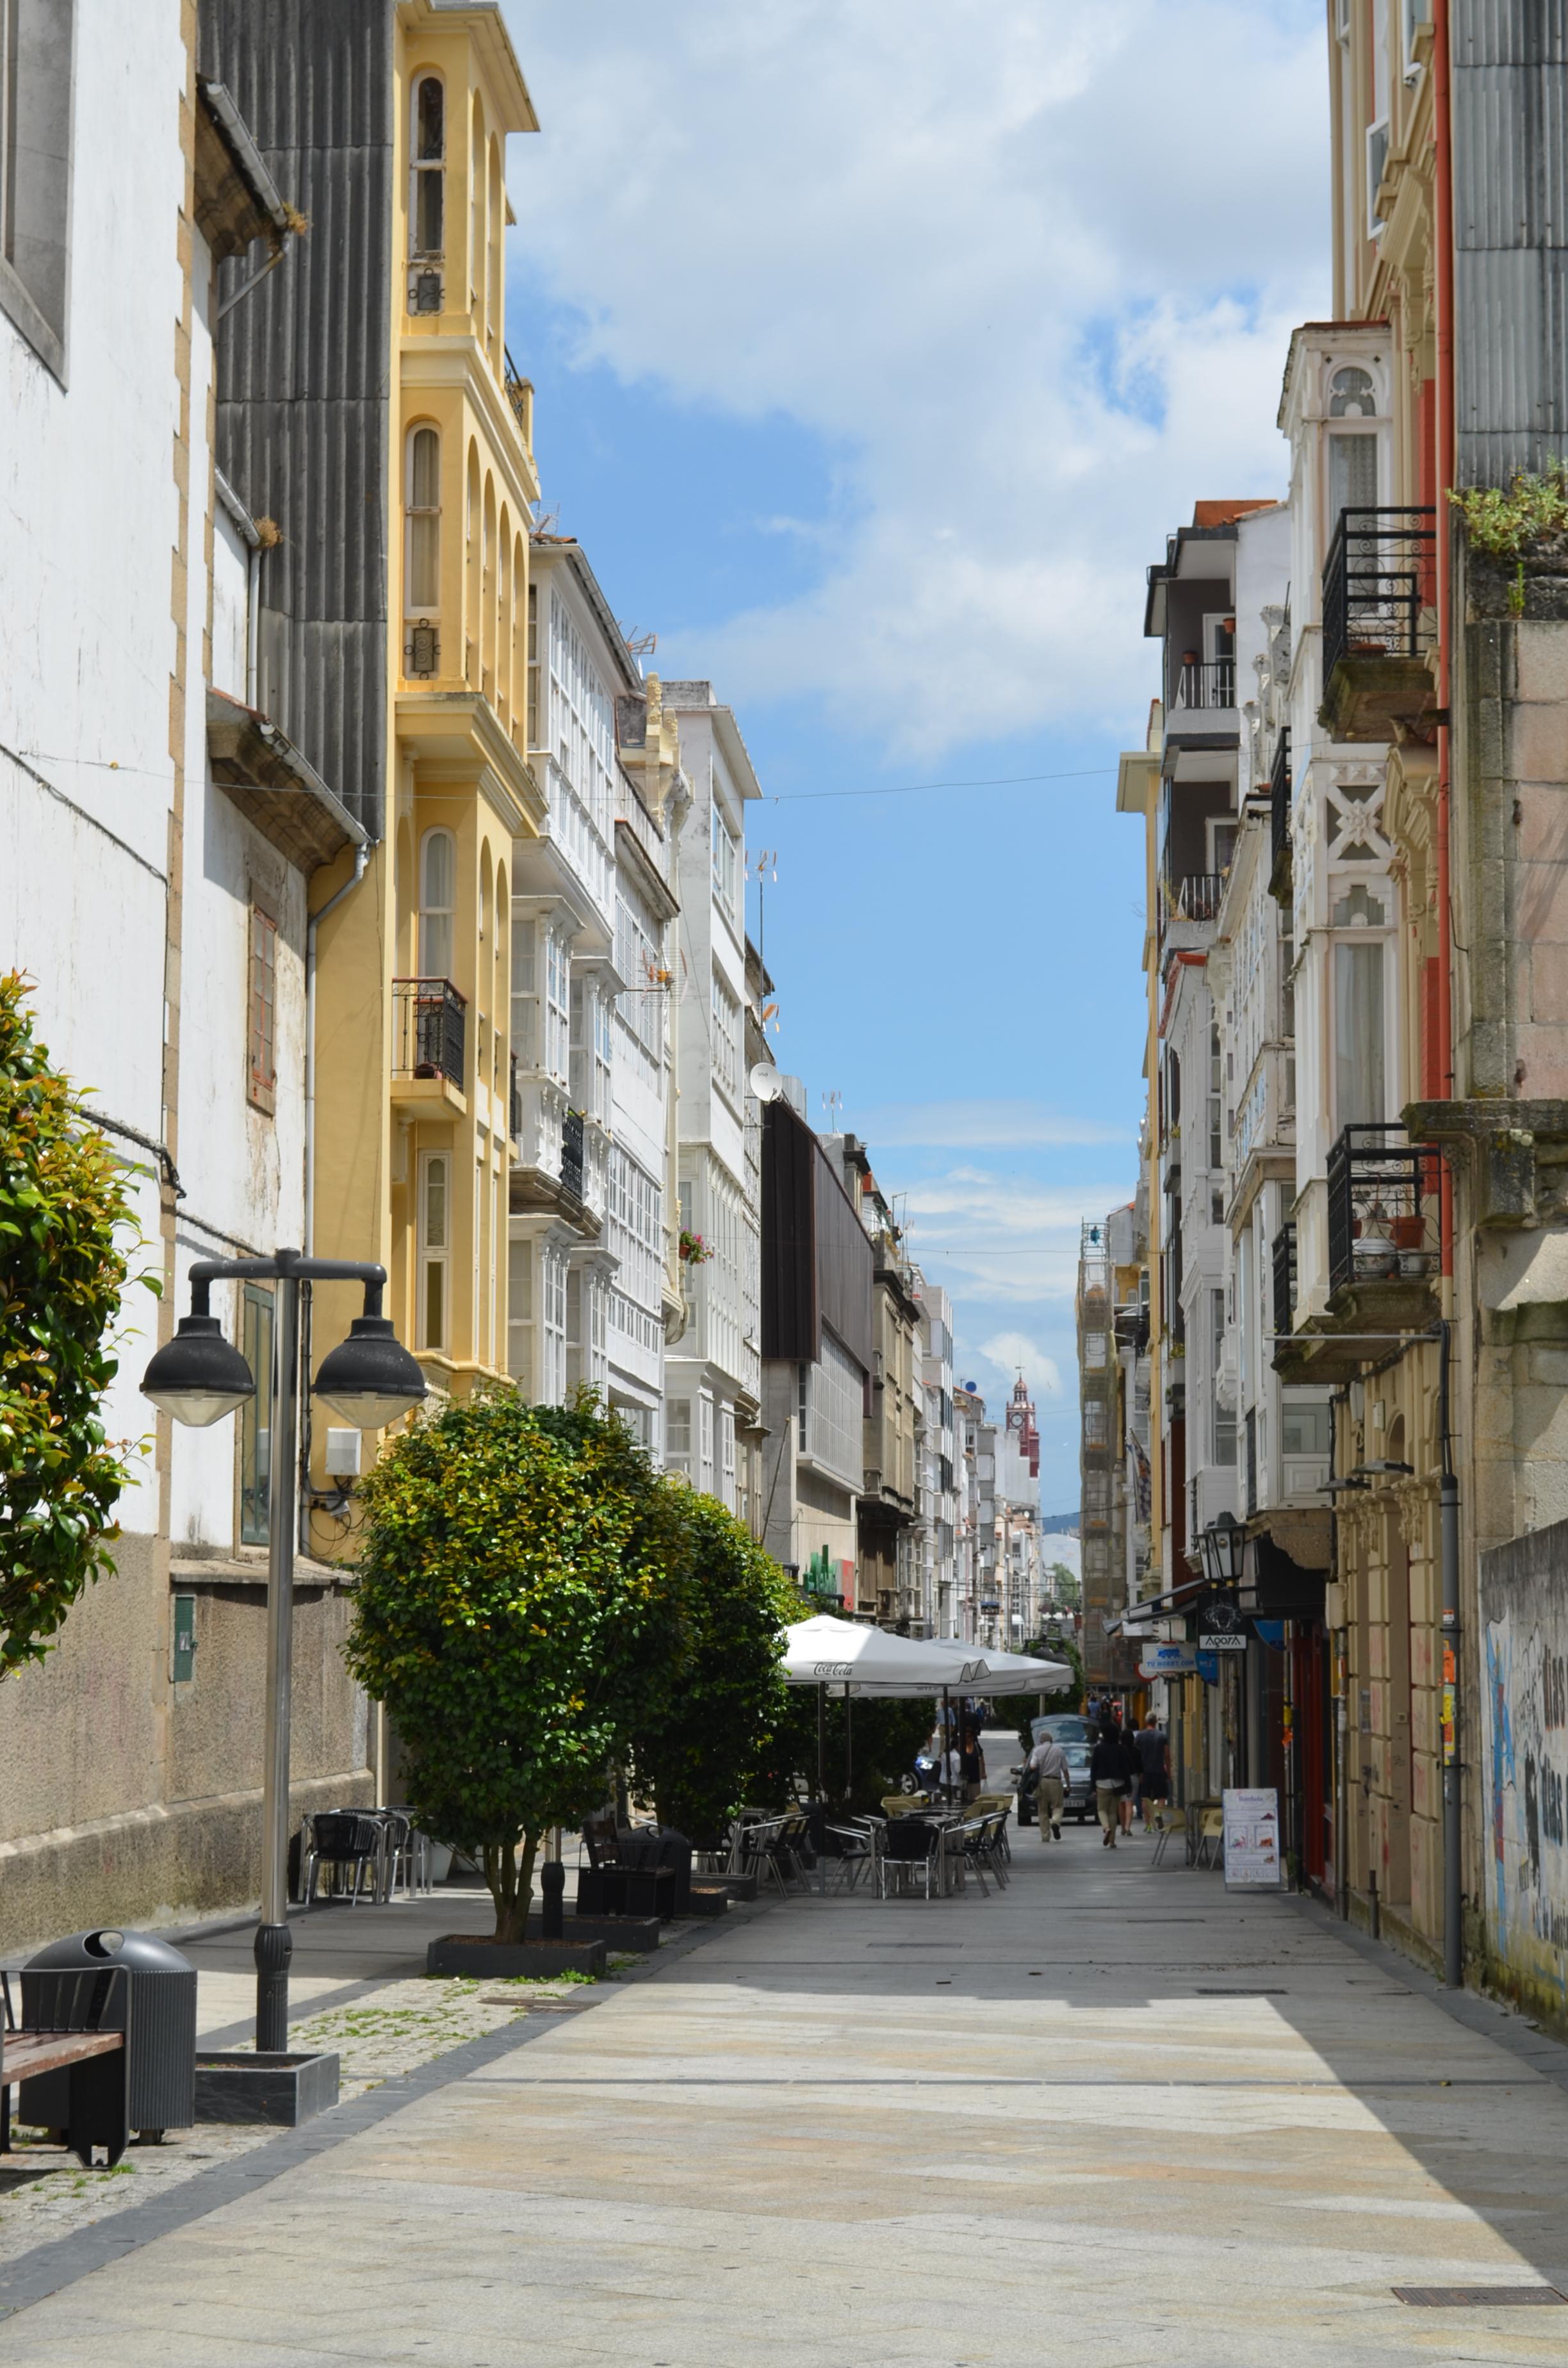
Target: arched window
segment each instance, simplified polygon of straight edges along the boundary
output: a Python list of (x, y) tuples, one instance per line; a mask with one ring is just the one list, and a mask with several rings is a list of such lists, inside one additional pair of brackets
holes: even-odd
[(455, 932), (455, 843), (450, 830), (439, 827), (426, 832), (421, 851), (419, 938), (419, 974), (426, 979), (450, 979), (452, 970)]
[(485, 848), (482, 854), (478, 936), (483, 946), (489, 934), (491, 905), (492, 865), (489, 848)]
[(410, 208), (411, 253), (416, 258), (439, 258), (443, 254), (446, 143), (445, 89), (438, 76), (426, 74), (416, 78), (413, 98)]
[(437, 429), (424, 424), (410, 430), (407, 448), (406, 526), (406, 609), (409, 616), (432, 616), (439, 608), (440, 534), (440, 441)]
[(1373, 380), (1366, 370), (1357, 367), (1345, 367), (1336, 371), (1330, 383), (1329, 416), (1333, 417), (1358, 417), (1371, 418), (1376, 416), (1376, 398)]

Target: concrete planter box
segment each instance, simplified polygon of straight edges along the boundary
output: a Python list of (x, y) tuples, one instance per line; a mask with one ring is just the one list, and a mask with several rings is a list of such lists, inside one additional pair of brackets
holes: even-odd
[(699, 1884), (706, 1889), (722, 1888), (731, 1901), (739, 1904), (754, 1903), (757, 1896), (757, 1878), (756, 1874), (705, 1873), (693, 1878), (694, 1884)]
[(339, 2056), (335, 2054), (204, 2053), (197, 2051), (195, 2075), (195, 2117), (197, 2123), (260, 2123), (290, 2128), (337, 2104), (339, 2098)]
[[(655, 1951), (659, 1945), (660, 1926), (657, 1918), (582, 1916), (571, 1913), (564, 1918), (564, 1941), (571, 1944), (600, 1941), (610, 1953), (620, 1952), (646, 1953)], [(536, 1915), (529, 1919), (528, 1935), (530, 1942), (543, 1939), (541, 1918)]]
[(603, 1940), (559, 1942), (529, 1940), (520, 1943), (467, 1935), (449, 1935), (429, 1941), (426, 1966), (428, 1975), (485, 1979), (524, 1976), (546, 1979), (570, 1971), (600, 1976), (605, 1972), (606, 1948)]
[(732, 1896), (726, 1885), (692, 1881), (687, 1899), (679, 1912), (686, 1918), (713, 1918), (727, 1914)]

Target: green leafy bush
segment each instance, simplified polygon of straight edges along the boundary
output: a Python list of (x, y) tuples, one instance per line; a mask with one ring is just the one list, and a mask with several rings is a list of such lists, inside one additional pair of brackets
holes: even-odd
[(131, 1476), (129, 1464), (106, 1439), (98, 1408), (118, 1365), (108, 1341), (128, 1277), (128, 1233), (134, 1225), (119, 1162), (35, 1036), (24, 980), (14, 973), (0, 977), (0, 1678), (44, 1656), (85, 1587), (113, 1565), (108, 1547), (119, 1533), (113, 1510)]
[(1507, 488), (1480, 487), (1450, 492), (1449, 498), (1462, 516), (1470, 542), (1495, 558), (1520, 559), (1536, 546), (1568, 531), (1568, 463), (1553, 456), (1541, 474), (1518, 471)]
[(699, 1842), (712, 1838), (751, 1796), (788, 1710), (788, 1694), (781, 1674), (781, 1629), (801, 1611), (781, 1569), (715, 1497), (683, 1490), (678, 1499), (680, 1547), (676, 1562), (679, 1641), (672, 1681), (635, 1736), (632, 1757), (639, 1790), (653, 1800), (660, 1819)]
[(671, 1571), (680, 1535), (676, 1486), (658, 1477), (619, 1424), (601, 1421), (587, 1409), (531, 1409), (503, 1387), (445, 1406), (396, 1439), (365, 1484), (366, 1521), (348, 1665), (373, 1697), (386, 1704), (403, 1746), (409, 1802), (426, 1830), (482, 1860), (495, 1907), (497, 1939), (523, 1938), (538, 1847), (551, 1826), (574, 1824), (604, 1801), (609, 1765), (627, 1757), (635, 1733), (659, 1712), (677, 1654), (678, 1610)]

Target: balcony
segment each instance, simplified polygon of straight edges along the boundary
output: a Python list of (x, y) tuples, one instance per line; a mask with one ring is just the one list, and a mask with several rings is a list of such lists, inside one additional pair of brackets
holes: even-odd
[(1431, 508), (1383, 507), (1342, 510), (1323, 571), (1323, 700), (1319, 720), (1337, 742), (1393, 742), (1400, 737), (1428, 736), (1437, 691), (1430, 659), (1435, 639), (1435, 514)]
[(1172, 669), (1169, 711), (1173, 715), (1187, 712), (1234, 711), (1236, 703), (1235, 661), (1233, 655), (1204, 662), (1186, 657)]
[(448, 979), (406, 977), (393, 979), (392, 1066), (394, 1099), (417, 1102), (443, 1101), (463, 1107), (466, 1053), (466, 999)]
[(518, 426), (524, 444), (532, 451), (532, 440), (534, 388), (531, 381), (521, 375), (508, 350), (505, 354), (505, 389)]
[(1187, 874), (1168, 885), (1174, 918), (1195, 923), (1212, 923), (1217, 917), (1223, 894), (1226, 874), (1221, 872)]
[(1292, 780), (1289, 727), (1282, 727), (1277, 735), (1270, 778), (1271, 867), (1269, 891), (1282, 905), (1289, 905), (1293, 900), (1290, 831)]
[(1288, 1339), (1294, 1328), (1297, 1279), (1296, 1228), (1293, 1221), (1287, 1221), (1275, 1236), (1272, 1247), (1272, 1304), (1273, 1329), (1278, 1341)]
[(580, 1201), (585, 1201), (585, 1121), (582, 1112), (569, 1110), (562, 1120), (561, 1180), (563, 1190)]
[(518, 1064), (517, 1053), (513, 1053), (509, 1057), (508, 1128), (510, 1141), (515, 1147), (520, 1145), (523, 1129), (523, 1099), (518, 1079)]
[[(1276, 1344), (1275, 1367), (1288, 1382), (1349, 1380), (1380, 1352), (1378, 1344), (1426, 1331), (1439, 1315), (1439, 1155), (1431, 1145), (1411, 1142), (1399, 1122), (1348, 1125), (1329, 1150), (1326, 1179), (1327, 1302), (1308, 1314)], [(1280, 1247), (1276, 1240), (1276, 1291)]]

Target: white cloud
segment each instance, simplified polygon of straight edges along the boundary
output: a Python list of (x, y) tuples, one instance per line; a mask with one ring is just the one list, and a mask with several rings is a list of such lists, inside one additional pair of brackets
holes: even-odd
[(961, 1300), (1005, 1304), (1071, 1300), (1075, 1290), (1081, 1224), (1085, 1214), (1108, 1209), (1127, 1197), (1126, 1185), (1092, 1184), (1062, 1188), (968, 1167), (956, 1167), (942, 1176), (915, 1182), (901, 1199), (906, 1211), (912, 1255)]
[(1055, 1360), (1044, 1353), (1028, 1335), (1016, 1331), (1006, 1331), (994, 1336), (983, 1343), (979, 1353), (1003, 1372), (1015, 1377), (1020, 1371), (1030, 1390), (1040, 1395), (1058, 1395), (1062, 1387), (1060, 1372)]
[(1136, 1137), (1128, 1130), (1089, 1121), (1058, 1116), (1041, 1103), (1022, 1099), (976, 1099), (892, 1104), (855, 1113), (854, 1124), (875, 1153), (880, 1145), (962, 1148), (1132, 1144)]
[[(1133, 723), (1150, 672), (1141, 635), (1142, 569), (1197, 496), (1279, 490), (1286, 462), (1273, 418), (1289, 327), (1325, 302), (1324, 31), (1308, 0), (756, 0), (744, 9), (671, 0), (653, 11), (508, 1), (507, 11), (545, 131), (515, 145), (511, 178), (523, 244), (552, 291), (581, 316), (580, 355), (688, 402), (756, 419), (779, 412), (825, 439), (838, 476), (819, 582), (808, 593), (723, 620), (661, 620), (664, 664), (716, 674), (734, 700), (818, 694), (844, 720), (928, 761), (948, 745), (1066, 719)], [(550, 420), (539, 434), (548, 485)]]

